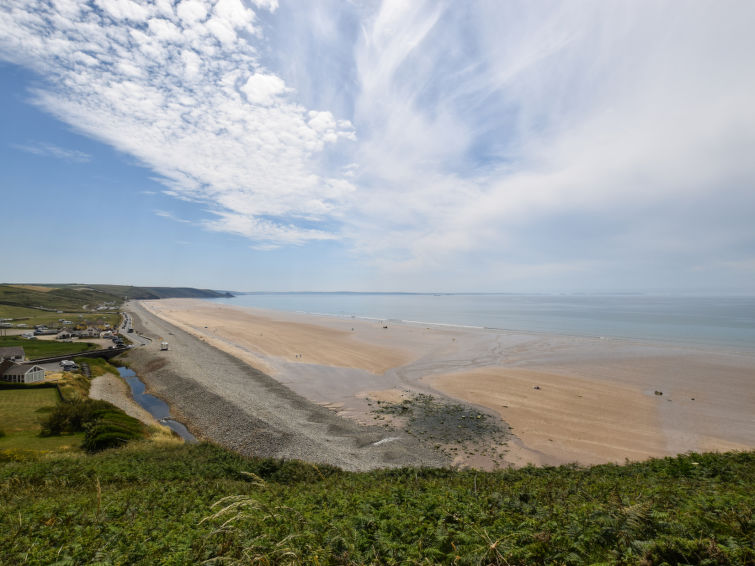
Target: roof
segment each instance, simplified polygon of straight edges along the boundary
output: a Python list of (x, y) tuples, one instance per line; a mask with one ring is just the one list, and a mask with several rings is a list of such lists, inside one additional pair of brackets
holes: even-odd
[(4, 362), (0, 367), (0, 376), (9, 374), (12, 375), (26, 374), (30, 370), (36, 369), (45, 370), (40, 365), (32, 363), (6, 365)]
[(11, 347), (0, 347), (0, 357), (4, 358), (5, 357), (14, 357), (19, 356), (24, 357), (25, 354), (22, 346), (13, 346)]

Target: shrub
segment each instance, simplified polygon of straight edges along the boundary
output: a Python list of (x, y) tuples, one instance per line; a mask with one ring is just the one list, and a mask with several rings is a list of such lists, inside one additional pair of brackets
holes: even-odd
[(144, 433), (144, 427), (140, 421), (131, 417), (115, 406), (105, 401), (88, 399), (65, 403), (59, 403), (48, 417), (42, 424), (42, 436), (59, 435), (63, 433), (86, 432), (82, 447), (88, 451), (93, 452), (124, 444), (130, 440), (142, 437)]

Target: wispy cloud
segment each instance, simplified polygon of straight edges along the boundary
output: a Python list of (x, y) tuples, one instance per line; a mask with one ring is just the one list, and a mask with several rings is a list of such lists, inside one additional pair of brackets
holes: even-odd
[(157, 216), (175, 221), (181, 223), (191, 223), (191, 221), (178, 217), (172, 213), (168, 211), (160, 210), (155, 210), (154, 212)]
[(33, 92), (36, 103), (90, 136), (96, 137), (135, 157), (161, 175), (174, 196), (209, 204), (216, 213), (210, 228), (237, 232), (243, 218), (243, 235), (262, 242), (280, 234), (286, 242), (304, 242), (321, 234), (311, 229), (298, 230), (296, 219), (319, 220), (338, 208), (354, 187), (338, 178), (318, 173), (320, 156), (330, 146), (355, 138), (350, 121), (336, 119), (328, 110), (304, 108), (296, 102), (294, 90), (262, 64), (257, 46), (261, 32), (255, 9), (275, 11), (276, 1), (258, 1), (253, 8), (237, 0), (221, 0), (212, 4), (199, 0), (185, 0), (176, 5), (166, 2), (138, 4), (129, 0), (98, 0), (94, 2), (37, 3), (32, 11), (24, 1), (9, 1), (0, 8), (0, 51), (6, 59), (33, 67), (50, 80), (50, 86)]
[(208, 230), (232, 233), (250, 239), (257, 250), (338, 239), (360, 260), (369, 261), (383, 273), (422, 284), (440, 273), (474, 271), (501, 286), (510, 281), (595, 276), (603, 269), (617, 269), (618, 258), (660, 274), (716, 260), (746, 266), (755, 254), (755, 237), (747, 211), (755, 208), (755, 109), (751, 101), (755, 86), (755, 36), (750, 31), (755, 5), (747, 2), (684, 4), (663, 1), (518, 3), (384, 0), (375, 4), (326, 0), (298, 3), (186, 0), (177, 3), (110, 0), (28, 3), (10, 0), (0, 7), (0, 57), (34, 68), (51, 81), (33, 94), (36, 103), (80, 130), (136, 157), (157, 173), (170, 196), (199, 203), (209, 213), (199, 224)]
[(11, 147), (31, 154), (50, 157), (76, 163), (85, 163), (91, 161), (92, 156), (82, 151), (74, 150), (64, 149), (52, 144), (40, 142), (20, 144), (12, 144)]

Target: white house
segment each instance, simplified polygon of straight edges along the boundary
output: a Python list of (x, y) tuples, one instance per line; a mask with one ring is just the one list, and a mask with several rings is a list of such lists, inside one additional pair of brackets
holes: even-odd
[(15, 383), (32, 383), (44, 381), (45, 375), (45, 371), (41, 366), (34, 364), (14, 364), (7, 367), (0, 377), (0, 380)]
[(10, 360), (14, 362), (19, 362), (23, 361), (25, 357), (25, 353), (23, 347), (17, 346), (11, 347), (0, 347), (0, 362), (6, 360)]

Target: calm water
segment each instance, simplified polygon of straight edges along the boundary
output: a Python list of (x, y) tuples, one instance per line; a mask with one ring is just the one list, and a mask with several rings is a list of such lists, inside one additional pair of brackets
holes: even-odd
[(138, 377), (133, 370), (125, 367), (117, 367), (118, 371), (131, 388), (133, 399), (141, 406), (145, 409), (157, 420), (169, 427), (183, 438), (186, 442), (193, 443), (197, 442), (196, 438), (192, 435), (184, 425), (170, 418), (170, 412), (169, 407), (165, 402), (158, 398), (145, 393), (145, 385)]
[(335, 293), (261, 293), (237, 296), (231, 299), (213, 299), (218, 302), (240, 306), (341, 316), (456, 325), (586, 336), (601, 336), (687, 343), (755, 350), (755, 297), (704, 297), (548, 295), (466, 295)]

